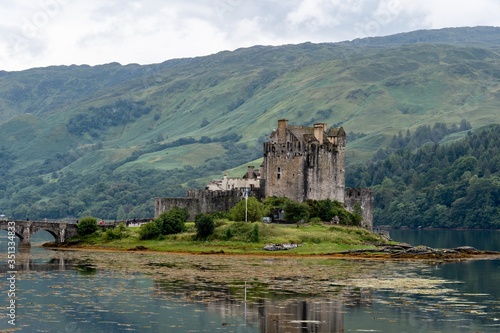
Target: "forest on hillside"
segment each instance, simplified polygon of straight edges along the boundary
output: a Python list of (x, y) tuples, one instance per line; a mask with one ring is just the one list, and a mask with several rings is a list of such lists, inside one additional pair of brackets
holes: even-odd
[[(500, 228), (500, 124), (491, 125), (474, 132), (469, 131), (465, 138), (448, 144), (439, 144), (432, 139), (439, 131), (451, 130), (441, 124), (437, 124), (432, 128), (425, 125), (412, 135), (408, 133), (404, 138), (401, 134), (393, 139), (392, 146), (401, 148), (389, 148), (378, 152), (371, 161), (363, 165), (357, 165), (350, 170), (347, 181), (348, 185), (356, 187), (370, 186), (375, 190), (375, 224), (380, 225), (389, 225), (393, 227), (495, 228)], [(416, 142), (424, 145), (415, 150)], [(461, 123), (462, 128), (468, 128), (467, 123)], [(385, 156), (380, 160), (376, 156)]]

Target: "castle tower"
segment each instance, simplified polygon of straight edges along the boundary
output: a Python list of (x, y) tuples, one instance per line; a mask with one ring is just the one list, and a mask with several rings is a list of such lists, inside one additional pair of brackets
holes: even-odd
[(310, 199), (317, 200), (330, 199), (344, 203), (345, 189), (345, 131), (341, 128), (331, 128), (327, 131), (327, 125), (323, 123), (316, 123), (313, 127), (295, 126), (289, 126), (287, 119), (279, 119), (278, 124), (278, 129), (271, 134), (269, 142), (265, 142), (263, 146), (263, 177), (265, 181), (265, 197), (273, 196), (282, 197), (287, 197), (295, 201), (301, 202)]

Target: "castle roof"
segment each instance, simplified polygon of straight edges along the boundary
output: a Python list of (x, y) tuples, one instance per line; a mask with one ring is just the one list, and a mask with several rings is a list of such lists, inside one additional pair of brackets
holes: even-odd
[(312, 127), (300, 126), (288, 126), (288, 128), (293, 135), (298, 139), (300, 140), (304, 140), (305, 142), (310, 143), (317, 140), (314, 134), (314, 128)]
[[(319, 142), (315, 134), (315, 127), (301, 126), (288, 126), (285, 121), (285, 127), (284, 127), (287, 132), (298, 140), (308, 144), (315, 142)], [(329, 137), (345, 137), (346, 133), (342, 127), (337, 128), (331, 127), (326, 131), (326, 134), (324, 130), (322, 130), (322, 143), (327, 141)], [(270, 136), (271, 141), (278, 140), (278, 131), (274, 129)], [(324, 125), (326, 130), (326, 124), (322, 124)]]
[(342, 127), (337, 128), (331, 127), (328, 131), (327, 136), (332, 137), (345, 136), (346, 134)]
[(289, 126), (287, 127), (291, 132), (292, 134), (298, 138), (300, 138), (305, 137), (303, 136), (309, 134), (313, 135), (314, 134), (314, 130), (312, 127), (300, 126)]

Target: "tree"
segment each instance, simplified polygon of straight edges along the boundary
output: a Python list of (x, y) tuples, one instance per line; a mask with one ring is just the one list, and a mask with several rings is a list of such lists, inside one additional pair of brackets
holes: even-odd
[(335, 201), (335, 202), (329, 199), (323, 200), (309, 200), (305, 203), (309, 206), (309, 217), (317, 217), (324, 221), (331, 221), (333, 217), (337, 215), (337, 210), (342, 207), (340, 203)]
[(86, 236), (92, 234), (97, 231), (98, 228), (97, 219), (93, 217), (86, 217), (82, 219), (81, 219), (77, 225), (78, 235), (82, 236)]
[(262, 220), (261, 219), (264, 214), (264, 205), (260, 202), (254, 197), (249, 197), (246, 204), (244, 199), (234, 206), (230, 211), (230, 215), (232, 220), (237, 221), (245, 221), (245, 212), (248, 207), (247, 214), (247, 221), (253, 222)]
[(286, 204), (284, 209), (285, 211), (285, 215), (284, 217), (286, 221), (294, 223), (298, 223), (302, 221), (307, 221), (309, 218), (309, 208), (307, 204), (303, 203), (299, 203), (290, 201)]
[(273, 196), (267, 198), (263, 200), (264, 206), (264, 216), (268, 216), (273, 217), (279, 213), (277, 212), (284, 211), (285, 205), (289, 202), (291, 202), (291, 199), (284, 197), (277, 197)]
[(208, 214), (206, 214), (200, 213), (202, 214), (198, 214), (195, 218), (195, 225), (197, 232), (197, 238), (203, 240), (205, 239), (214, 233), (215, 229), (215, 224), (212, 216)]
[(189, 215), (186, 209), (178, 207), (174, 207), (170, 210), (162, 213), (161, 215), (154, 219), (154, 223), (156, 223), (160, 230), (161, 234), (165, 235), (181, 233), (181, 232), (185, 231), (185, 222)]

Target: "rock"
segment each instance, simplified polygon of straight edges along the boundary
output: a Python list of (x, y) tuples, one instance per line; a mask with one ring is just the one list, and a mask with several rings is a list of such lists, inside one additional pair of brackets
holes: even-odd
[(465, 253), (478, 253), (479, 251), (473, 247), (469, 246), (460, 246), (462, 247), (458, 247), (454, 248), (455, 251)]
[(298, 247), (298, 244), (269, 244), (265, 246), (264, 247), (263, 249), (267, 251), (272, 251), (289, 250)]
[(405, 253), (422, 254), (431, 253), (436, 251), (432, 248), (425, 246), (420, 245), (418, 246), (412, 247), (405, 250)]

